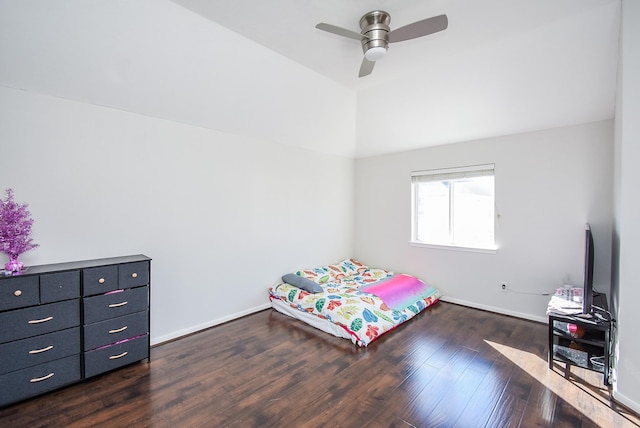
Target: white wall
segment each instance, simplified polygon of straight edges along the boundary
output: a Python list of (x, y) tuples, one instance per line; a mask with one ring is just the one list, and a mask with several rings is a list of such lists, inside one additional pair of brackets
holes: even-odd
[(621, 49), (620, 54), (621, 59), (618, 78), (618, 95), (616, 117), (616, 184), (615, 188), (616, 204), (614, 238), (613, 286), (618, 323), (616, 358), (616, 382), (614, 388), (614, 398), (640, 413), (640, 343), (638, 339), (637, 328), (640, 323), (638, 304), (640, 300), (640, 290), (638, 276), (638, 260), (640, 253), (637, 244), (640, 240), (640, 204), (637, 187), (640, 182), (640, 171), (638, 167), (640, 160), (640, 123), (637, 119), (640, 115), (640, 29), (637, 24), (640, 19), (640, 3), (634, 0), (623, 0), (620, 45)]
[(351, 255), (353, 239), (352, 229), (353, 159), (226, 133), (0, 86), (0, 149), (3, 159), (0, 169), (0, 189), (13, 188), (18, 202), (27, 202), (34, 220), (33, 239), (42, 247), (24, 254), (21, 259), (28, 265), (49, 263), (142, 253), (152, 257), (152, 343), (157, 343), (268, 306), (267, 287), (285, 273), (301, 267), (322, 264)]
[[(609, 292), (612, 215), (613, 121), (604, 121), (582, 125), (436, 147), (357, 160), (355, 197), (356, 207), (356, 257), (372, 266), (383, 266), (416, 275), (442, 290), (446, 300), (543, 321), (549, 297), (499, 291), (499, 284), (506, 280), (511, 290), (538, 293), (553, 291), (565, 281), (576, 284), (582, 284), (584, 252), (584, 222), (591, 222), (596, 246), (595, 286), (604, 292)], [(482, 164), (495, 163), (497, 215), (495, 238), (498, 249), (496, 254), (489, 254), (425, 248), (410, 246), (410, 171)]]
[(168, 0), (122, 0), (100, 1), (70, 0), (30, 0), (26, 2), (0, 0), (0, 81), (1, 85), (109, 107), (253, 138), (345, 156), (353, 156), (355, 143), (355, 94), (325, 77)]

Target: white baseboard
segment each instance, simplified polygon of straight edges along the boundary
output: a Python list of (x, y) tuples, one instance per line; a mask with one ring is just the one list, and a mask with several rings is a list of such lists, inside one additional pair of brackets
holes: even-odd
[[(164, 335), (155, 337), (153, 334), (150, 341), (152, 346), (164, 343), (217, 325), (257, 312), (270, 308), (270, 302), (262, 305), (239, 312), (187, 328)], [(546, 317), (536, 317), (531, 315), (513, 311), (507, 311), (503, 309), (476, 303), (460, 299), (451, 298), (444, 296), (439, 300), (473, 308), (529, 320), (546, 324), (548, 321)]]
[(439, 299), (442, 301), (452, 303), (496, 313), (515, 317), (529, 320), (546, 324), (548, 324), (548, 317), (541, 317), (523, 313), (512, 311), (505, 310), (500, 308), (493, 307), (459, 299), (444, 296)]
[(181, 330), (157, 337), (152, 336), (150, 342), (152, 346), (156, 345), (188, 335), (238, 318), (257, 312), (264, 310), (271, 307), (270, 302), (244, 311), (239, 312), (220, 318), (213, 320)]
[(632, 400), (625, 396), (626, 395), (621, 394), (614, 389), (612, 392), (613, 399), (624, 406), (633, 411), (640, 414), (640, 404)]

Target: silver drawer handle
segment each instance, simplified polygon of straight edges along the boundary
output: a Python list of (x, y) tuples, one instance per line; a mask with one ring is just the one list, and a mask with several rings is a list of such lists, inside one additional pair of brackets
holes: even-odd
[(133, 278), (137, 278), (138, 274), (135, 272), (131, 274), (132, 279)]
[(127, 355), (129, 353), (126, 351), (121, 354), (112, 356), (109, 357), (110, 360), (118, 359), (123, 357)]
[(129, 303), (127, 302), (129, 301), (125, 301), (120, 303), (115, 304), (111, 304), (107, 306), (110, 308), (114, 308), (123, 306)]
[(51, 373), (45, 376), (38, 378), (30, 379), (30, 382), (33, 383), (34, 383), (46, 380), (54, 376), (54, 372)]
[(29, 319), (28, 324), (36, 324), (43, 323), (49, 321), (53, 319), (53, 316), (50, 316), (45, 318), (36, 320), (30, 320)]
[(117, 329), (109, 330), (109, 334), (112, 334), (121, 332), (127, 329), (128, 327), (129, 326), (124, 326), (124, 327)]
[(44, 348), (35, 350), (31, 350), (30, 349), (29, 354), (37, 354), (48, 351), (54, 348), (53, 344)]

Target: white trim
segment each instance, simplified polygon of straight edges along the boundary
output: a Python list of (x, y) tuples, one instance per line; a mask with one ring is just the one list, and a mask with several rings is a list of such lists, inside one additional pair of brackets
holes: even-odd
[[(273, 307), (271, 303), (267, 303), (262, 305), (221, 318), (204, 323), (158, 337), (151, 337), (151, 345), (157, 345), (213, 327), (235, 319)], [(473, 308), (524, 319), (541, 323), (548, 324), (548, 318), (544, 317), (540, 317), (513, 311), (507, 311), (503, 309), (445, 296), (442, 296), (438, 299), (444, 302), (452, 303)], [(620, 394), (616, 394), (621, 398), (618, 401), (628, 407), (638, 411), (640, 405), (637, 404)], [(351, 337), (342, 336), (343, 330), (337, 334), (328, 331), (318, 326), (313, 326), (334, 335), (352, 340)]]
[(619, 393), (616, 389), (612, 389), (612, 395), (614, 400), (637, 413), (640, 413), (640, 404), (632, 400), (623, 394)]
[(265, 304), (220, 318), (213, 320), (181, 330), (157, 337), (152, 336), (150, 342), (151, 346), (160, 344), (207, 329), (214, 326), (257, 312), (267, 309), (271, 307), (270, 302)]
[(446, 302), (457, 304), (464, 306), (470, 307), (475, 309), (479, 309), (499, 314), (506, 315), (541, 323), (548, 324), (548, 318), (523, 313), (519, 312), (511, 311), (486, 305), (478, 304), (477, 303), (459, 299), (442, 296), (439, 300)]
[(469, 247), (454, 245), (438, 244), (432, 244), (416, 241), (410, 241), (409, 245), (417, 247), (429, 248), (436, 249), (441, 249), (455, 251), (460, 251), (481, 253), (490, 254), (496, 254), (498, 249), (497, 247), (493, 248), (489, 248)]

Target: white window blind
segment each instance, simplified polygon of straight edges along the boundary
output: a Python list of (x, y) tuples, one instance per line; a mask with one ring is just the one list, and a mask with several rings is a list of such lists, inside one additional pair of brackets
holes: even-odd
[(412, 177), (412, 181), (419, 182), (440, 181), (462, 179), (466, 179), (487, 176), (493, 176), (495, 167), (493, 164), (492, 164), (453, 168), (422, 171), (416, 171), (411, 173)]

